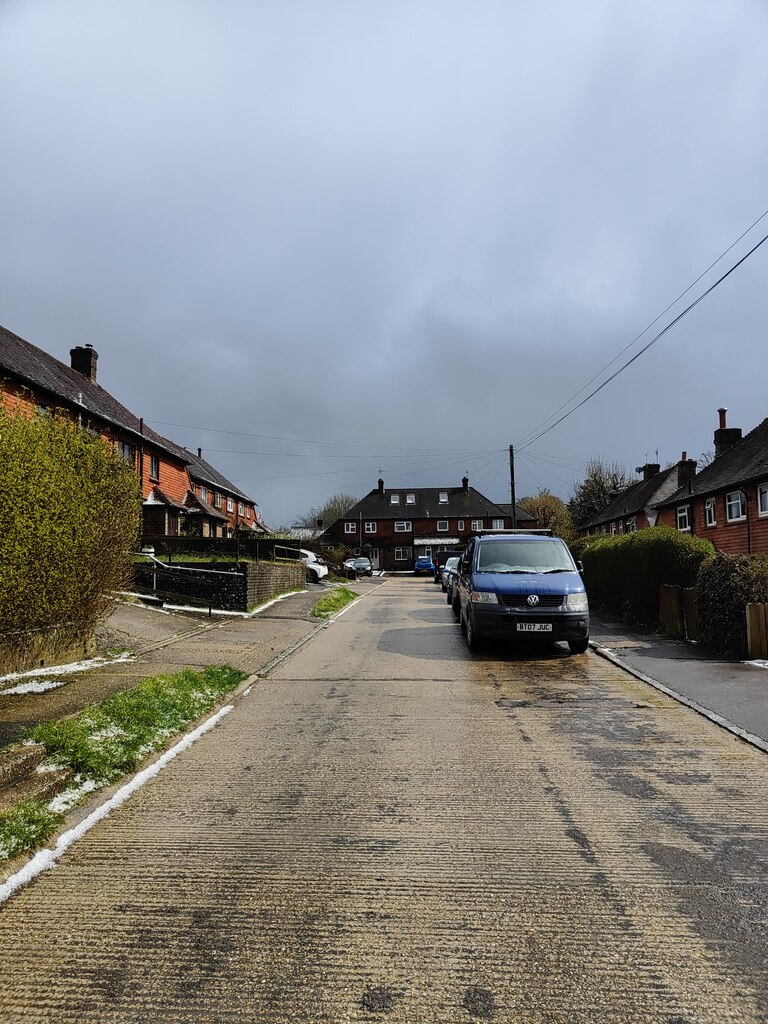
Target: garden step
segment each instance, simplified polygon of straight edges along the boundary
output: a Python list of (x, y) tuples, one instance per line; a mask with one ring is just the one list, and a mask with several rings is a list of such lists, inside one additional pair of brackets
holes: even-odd
[(58, 768), (53, 770), (41, 772), (33, 770), (23, 777), (5, 786), (0, 789), (0, 814), (6, 813), (19, 803), (26, 800), (33, 800), (46, 801), (65, 788), (73, 774), (72, 769), (68, 768)]
[(10, 749), (0, 750), (0, 789), (23, 777), (28, 773), (33, 771), (46, 755), (46, 747), (41, 744), (31, 744), (14, 747)]

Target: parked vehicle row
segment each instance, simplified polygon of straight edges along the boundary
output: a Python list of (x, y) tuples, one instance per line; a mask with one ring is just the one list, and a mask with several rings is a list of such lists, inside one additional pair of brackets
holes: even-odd
[(477, 651), (491, 638), (513, 642), (517, 639), (567, 642), (572, 655), (587, 652), (589, 641), (589, 606), (580, 566), (575, 563), (567, 546), (560, 538), (538, 534), (480, 534), (471, 538), (462, 554), (449, 556), (439, 572), (439, 582), (465, 635), (470, 651)]

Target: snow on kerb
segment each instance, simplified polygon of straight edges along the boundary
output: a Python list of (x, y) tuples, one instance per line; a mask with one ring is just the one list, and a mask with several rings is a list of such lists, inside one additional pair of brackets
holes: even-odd
[(100, 821), (120, 806), (136, 791), (159, 772), (166, 764), (194, 743), (197, 739), (216, 725), (220, 719), (234, 709), (234, 705), (227, 705), (196, 729), (189, 733), (151, 765), (140, 772), (121, 788), (108, 800), (76, 826), (61, 835), (53, 848), (41, 850), (23, 867), (7, 879), (0, 887), (0, 904), (42, 872), (54, 867), (66, 850)]

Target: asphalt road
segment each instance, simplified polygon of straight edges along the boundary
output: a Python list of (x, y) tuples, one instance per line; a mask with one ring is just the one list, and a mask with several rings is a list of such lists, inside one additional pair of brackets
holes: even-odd
[(250, 691), (219, 724), (71, 848), (57, 865), (0, 907), (0, 1021), (19, 1022), (361, 1022), (464, 1022), (494, 1020), (511, 1024), (717, 1024), (768, 1021), (766, 755), (595, 655), (568, 657), (565, 648), (470, 656), (439, 589), (425, 579), (392, 578), (366, 596)]

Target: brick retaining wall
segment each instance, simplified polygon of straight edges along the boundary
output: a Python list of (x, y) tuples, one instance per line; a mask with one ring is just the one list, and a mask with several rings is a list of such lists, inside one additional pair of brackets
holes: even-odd
[(185, 598), (201, 606), (233, 611), (247, 611), (285, 592), (304, 588), (306, 580), (306, 568), (302, 562), (260, 562), (215, 563), (215, 570), (196, 563), (174, 562), (170, 570), (155, 568), (149, 563), (136, 567), (135, 583), (143, 590), (154, 590), (165, 603), (182, 603)]

